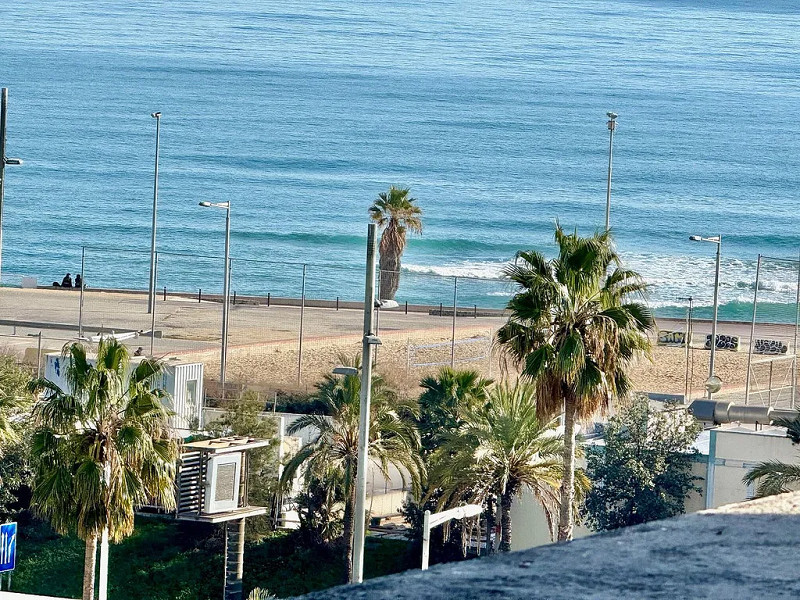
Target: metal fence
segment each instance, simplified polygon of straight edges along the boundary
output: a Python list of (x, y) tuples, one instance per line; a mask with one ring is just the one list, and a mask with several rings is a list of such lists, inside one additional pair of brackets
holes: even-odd
[[(209, 394), (214, 395), (220, 367), (224, 257), (161, 252), (157, 256), (156, 294), (152, 312), (148, 313), (150, 252), (89, 247), (82, 248), (82, 289), (40, 286), (38, 290), (4, 287), (2, 326), (44, 332), (45, 338), (64, 342), (82, 337), (86, 340), (113, 333), (144, 354), (204, 362)], [(360, 352), (363, 323), (364, 268), (232, 258), (230, 262), (230, 293), (226, 382), (262, 390), (308, 391), (339, 362)], [(403, 390), (415, 387), (421, 377), (445, 365), (467, 366), (489, 376), (498, 371), (491, 343), (495, 331), (505, 320), (503, 307), (513, 289), (507, 280), (401, 272), (396, 305), (377, 306), (375, 318), (382, 344), (377, 353), (377, 369), (393, 385)], [(378, 273), (378, 280), (395, 273)]]

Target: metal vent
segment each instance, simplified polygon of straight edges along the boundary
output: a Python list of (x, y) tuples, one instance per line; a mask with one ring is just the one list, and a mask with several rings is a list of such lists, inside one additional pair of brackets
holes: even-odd
[(217, 470), (214, 493), (214, 498), (215, 502), (227, 502), (234, 501), (236, 492), (235, 485), (236, 481), (237, 467), (236, 463), (227, 463), (218, 465)]
[(204, 498), (205, 465), (202, 459), (202, 453), (198, 451), (184, 452), (181, 456), (181, 464), (179, 469), (177, 485), (178, 494), (177, 513), (199, 513), (203, 507)]

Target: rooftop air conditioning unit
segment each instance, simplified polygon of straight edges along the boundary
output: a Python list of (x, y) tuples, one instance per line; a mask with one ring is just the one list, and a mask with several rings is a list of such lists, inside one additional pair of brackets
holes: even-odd
[(205, 504), (205, 512), (210, 514), (236, 510), (238, 508), (242, 458), (242, 452), (236, 452), (209, 456), (207, 466)]

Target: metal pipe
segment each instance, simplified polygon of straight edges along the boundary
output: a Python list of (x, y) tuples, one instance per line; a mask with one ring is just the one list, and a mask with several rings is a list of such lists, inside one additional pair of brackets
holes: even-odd
[(83, 338), (83, 318), (84, 300), (85, 278), (85, 246), (83, 246), (81, 250), (81, 283), (79, 301), (78, 335), (79, 339)]
[(690, 316), (692, 297), (687, 298), (689, 304), (687, 307), (686, 318), (685, 337), (684, 341), (685, 345), (685, 384), (683, 404), (686, 404), (690, 396), (689, 372), (690, 358), (690, 342), (691, 338), (690, 329)]
[(2, 225), (5, 177), (6, 152), (5, 154), (6, 142), (7, 119), (8, 89), (3, 87), (0, 96), (0, 284), (2, 281), (2, 233), (3, 229)]
[(231, 213), (231, 204), (228, 200), (226, 210), (225, 254), (224, 259), (225, 264), (223, 298), (222, 332), (221, 349), (220, 381), (222, 396), (223, 400), (225, 397), (226, 370), (227, 360), (228, 330), (228, 311), (230, 283), (230, 235)]
[(151, 241), (150, 274), (148, 293), (148, 313), (154, 311), (155, 294), (156, 246), (157, 208), (158, 192), (158, 178), (159, 156), (160, 134), (160, 124), (161, 112), (155, 112), (150, 115), (156, 119), (156, 140), (155, 155), (154, 178)]
[(97, 600), (107, 600), (108, 596), (108, 577), (109, 555), (109, 532), (108, 527), (104, 527), (101, 535), (99, 568), (98, 581), (98, 595)]
[[(156, 319), (156, 304), (157, 303), (153, 302), (150, 313), (151, 315), (151, 331), (150, 352), (149, 354), (152, 359), (154, 353), (155, 325)], [(157, 263), (158, 257), (156, 252), (156, 270), (154, 270), (154, 276), (157, 271)], [(152, 283), (155, 285), (155, 278)]]
[[(691, 364), (689, 377), (690, 385), (690, 396), (691, 394), (691, 387), (694, 383), (694, 349), (693, 346), (690, 350), (690, 364)], [(693, 301), (690, 301), (689, 314), (689, 321), (690, 337), (693, 337)]]
[(305, 299), (306, 279), (306, 273), (307, 265), (303, 263), (302, 275), (301, 298), (299, 334), (298, 362), (297, 381), (299, 385), (302, 380), (302, 368), (303, 346), (304, 322)]
[(429, 557), (430, 535), (430, 520), (431, 514), (430, 510), (425, 510), (423, 517), (423, 528), (422, 547), (421, 570), (427, 570), (429, 566)]
[(42, 331), (39, 331), (38, 335), (37, 352), (37, 378), (41, 378), (41, 367), (42, 337)]
[(613, 145), (613, 138), (616, 125), (617, 114), (610, 112), (606, 114), (609, 118), (607, 125), (610, 133), (609, 140), (608, 172), (607, 181), (607, 195), (605, 221), (605, 227), (606, 231), (610, 229), (610, 203), (611, 191), (612, 169)]
[[(374, 334), (379, 336), (380, 328), (381, 303), (377, 302), (375, 307), (374, 324)], [(378, 348), (372, 348), (372, 365), (374, 369), (377, 366), (378, 358)], [(375, 286), (380, 291), (379, 283)]]
[(752, 357), (754, 349), (755, 337), (755, 329), (757, 313), (758, 292), (760, 277), (760, 272), (762, 261), (762, 256), (760, 253), (757, 258), (757, 266), (753, 304), (753, 308), (750, 337), (746, 376), (745, 393), (745, 405), (748, 405), (749, 401), (752, 363)]
[(360, 408), (357, 469), (356, 474), (356, 492), (354, 522), (354, 533), (351, 583), (361, 583), (363, 579), (363, 571), (365, 532), (365, 520), (367, 473), (369, 438), (369, 421), (371, 396), (372, 350), (374, 341), (373, 328), (373, 321), (375, 298), (375, 279), (377, 227), (376, 223), (369, 223), (368, 228), (365, 285), (364, 314), (364, 336), (362, 342), (362, 375), (360, 397)]
[(453, 309), (452, 326), (451, 349), (451, 357), (450, 364), (451, 368), (454, 368), (455, 362), (455, 337), (456, 333), (457, 305), (457, 293), (458, 277), (454, 277)]
[[(720, 271), (721, 245), (721, 236), (719, 234), (717, 244), (714, 294), (714, 311), (712, 325), (711, 351), (709, 365), (709, 378), (713, 376), (714, 372), (716, 348), (716, 336), (718, 316), (718, 298)], [(708, 400), (712, 399), (713, 393), (708, 390)]]
[(796, 305), (795, 326), (793, 344), (793, 364), (792, 375), (791, 408), (794, 409), (796, 404), (797, 372), (797, 352), (798, 326), (800, 326), (800, 258), (799, 256), (798, 265), (798, 276), (796, 292)]

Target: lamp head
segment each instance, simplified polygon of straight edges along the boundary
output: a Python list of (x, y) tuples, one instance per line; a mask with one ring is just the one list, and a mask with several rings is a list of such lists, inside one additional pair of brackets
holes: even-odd
[(23, 163), (22, 159), (17, 158), (5, 157), (3, 160), (6, 165), (22, 165)]
[(612, 112), (607, 112), (607, 116), (611, 119), (613, 120), (617, 118), (618, 116), (616, 113)]
[(690, 241), (702, 241), (702, 237), (698, 235), (690, 235), (689, 238)]
[(200, 203), (199, 201), (199, 206), (206, 207), (210, 207), (212, 206), (211, 202), (205, 201), (201, 201)]
[(367, 344), (372, 345), (382, 345), (382, 342), (378, 336), (374, 335), (367, 335), (364, 339), (366, 340)]
[(355, 367), (342, 366), (338, 366), (333, 368), (332, 372), (337, 375), (352, 376), (358, 375), (359, 370)]
[(162, 113), (160, 112), (153, 112), (152, 114), (151, 112), (151, 117), (158, 119), (160, 118)]

